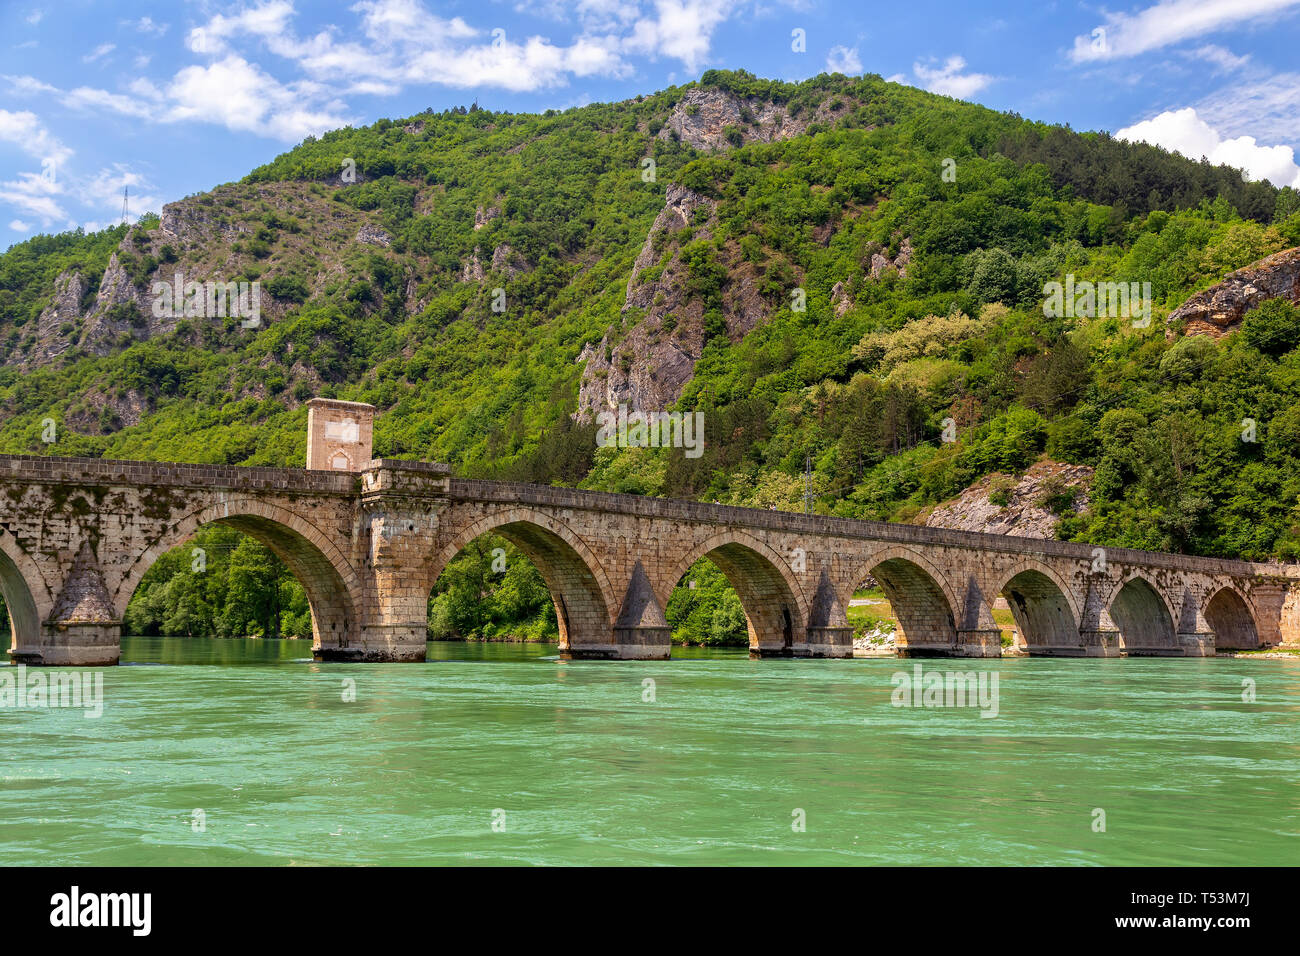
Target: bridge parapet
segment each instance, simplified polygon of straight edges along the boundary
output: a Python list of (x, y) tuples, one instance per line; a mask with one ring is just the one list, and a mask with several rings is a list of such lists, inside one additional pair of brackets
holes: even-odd
[(196, 488), (208, 490), (298, 492), (352, 496), (357, 492), (357, 475), (332, 471), (309, 471), (301, 469), (143, 462), (107, 459), (63, 458), (17, 455), (0, 455), (0, 481), (86, 486), (113, 485)]

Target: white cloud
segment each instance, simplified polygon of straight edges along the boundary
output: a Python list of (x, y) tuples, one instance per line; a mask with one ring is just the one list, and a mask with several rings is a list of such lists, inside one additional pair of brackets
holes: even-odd
[[(495, 86), (518, 92), (565, 84), (569, 76), (626, 76), (631, 70), (622, 60), (622, 51), (632, 40), (586, 32), (564, 47), (542, 37), (516, 37), (503, 30), (479, 31), (458, 17), (448, 19), (432, 14), (419, 0), (362, 0), (350, 8), (361, 16), (355, 39), (338, 40), (332, 28), (301, 39), (292, 32), (293, 7), (283, 0), (272, 0), (230, 16), (217, 16), (189, 33), (190, 49), (215, 55), (225, 51), (229, 40), (240, 35), (259, 39), (270, 52), (296, 63), (311, 79), (332, 84), (334, 92), (393, 95), (408, 85), (438, 84), (457, 87)], [(669, 24), (644, 43), (645, 50), (673, 50), (688, 42), (679, 33), (713, 16), (719, 3), (703, 4), (694, 0), (659, 0), (660, 20)], [(593, 14), (629, 16), (629, 10), (612, 6), (602, 0), (591, 0), (581, 8)], [(707, 47), (708, 38), (693, 35), (688, 43)], [(686, 14), (703, 10), (694, 22)]]
[(1225, 135), (1234, 136), (1249, 134), (1268, 140), (1300, 146), (1300, 73), (1293, 72), (1254, 77), (1221, 90), (1197, 104), (1198, 113), (1208, 122)]
[(152, 192), (153, 187), (143, 175), (132, 170), (126, 164), (115, 164), (111, 167), (102, 168), (92, 176), (76, 180), (70, 184), (70, 190), (82, 204), (120, 216), (124, 187), (129, 189), (129, 216), (133, 220), (145, 211), (156, 210), (161, 207), (161, 198)]
[(293, 142), (349, 123), (329, 89), (308, 80), (285, 84), (242, 58), (233, 54), (207, 65), (192, 65), (179, 70), (164, 90), (142, 76), (128, 85), (126, 94), (85, 86), (63, 92), (51, 87), (66, 107), (92, 112), (108, 111), (135, 119), (166, 123), (192, 121), (222, 125), (229, 129)]
[(78, 87), (66, 93), (62, 98), (63, 104), (71, 108), (93, 111), (109, 110), (123, 115), (141, 119), (148, 118), (154, 113), (151, 105), (136, 98), (91, 87)]
[(29, 111), (11, 112), (0, 108), (0, 141), (11, 142), (30, 155), (44, 161), (50, 161), (56, 165), (60, 165), (71, 156), (73, 151), (64, 145), (48, 131), (36, 115)]
[(837, 45), (831, 48), (826, 61), (826, 67), (829, 72), (850, 75), (860, 74), (864, 70), (856, 47), (851, 49), (841, 45)]
[(1282, 12), (1300, 4), (1300, 0), (1162, 0), (1154, 5), (1134, 14), (1107, 13), (1104, 22), (1087, 35), (1076, 37), (1069, 57), (1076, 63), (1127, 58)]
[(165, 91), (168, 107), (164, 121), (197, 120), (221, 124), (231, 129), (292, 140), (344, 125), (347, 118), (327, 108), (317, 108), (306, 105), (316, 100), (319, 89), (298, 84), (286, 86), (243, 58), (233, 54), (207, 66), (189, 66), (179, 71)]
[(18, 219), (9, 221), (8, 228), (12, 231), (23, 233), (29, 232), (32, 226), (28, 223)]
[(294, 16), (293, 4), (284, 0), (271, 0), (254, 7), (245, 7), (235, 16), (215, 15), (205, 25), (192, 29), (187, 37), (187, 44), (193, 52), (204, 54), (216, 54), (225, 50), (225, 40), (239, 34), (249, 34), (266, 38), (280, 35), (288, 31), (290, 19)]
[(624, 42), (627, 50), (653, 56), (663, 56), (680, 60), (692, 72), (709, 54), (713, 32), (731, 13), (735, 5), (734, 0), (655, 0), (655, 16), (638, 19), (632, 28), (632, 35)]
[(18, 179), (0, 182), (0, 203), (14, 207), (22, 213), (38, 218), (46, 225), (66, 217), (66, 213), (55, 197), (63, 193), (63, 186), (57, 179), (32, 172), (18, 173)]
[(1204, 155), (1212, 163), (1241, 168), (1254, 180), (1267, 179), (1277, 187), (1290, 185), (1300, 189), (1300, 167), (1296, 164), (1293, 150), (1288, 146), (1262, 146), (1250, 135), (1225, 140), (1217, 130), (1198, 115), (1196, 109), (1190, 107), (1179, 110), (1164, 112), (1155, 117), (1118, 131), (1115, 137), (1130, 141), (1144, 141), (1178, 153), (1197, 161)]
[(29, 75), (3, 75), (3, 79), (9, 83), (11, 91), (17, 95), (34, 95), (40, 93), (58, 92), (57, 88), (49, 84), (39, 80)]
[(960, 99), (968, 99), (995, 81), (996, 77), (987, 74), (973, 73), (963, 73), (967, 65), (963, 57), (956, 55), (948, 57), (940, 67), (933, 67), (919, 62), (914, 63), (913, 71), (926, 90)]
[(169, 28), (169, 24), (162, 23), (158, 23), (148, 16), (144, 16), (136, 21), (128, 21), (128, 25), (134, 27), (137, 31), (148, 35), (161, 36), (166, 33)]
[(44, 15), (44, 11), (38, 8), (30, 12), (25, 19), (28, 24), (34, 26), (39, 24)]
[(1191, 51), (1189, 55), (1194, 58), (1210, 63), (1216, 67), (1216, 73), (1240, 71), (1248, 65), (1251, 59), (1251, 55), (1238, 56), (1222, 46), (1208, 44)]
[(83, 62), (90, 63), (105, 56), (113, 51), (117, 46), (112, 43), (103, 43), (95, 48), (92, 52), (82, 57)]
[(611, 31), (632, 23), (643, 15), (637, 0), (556, 0), (521, 0), (513, 6), (517, 12), (554, 19), (561, 22), (576, 22), (587, 32)]

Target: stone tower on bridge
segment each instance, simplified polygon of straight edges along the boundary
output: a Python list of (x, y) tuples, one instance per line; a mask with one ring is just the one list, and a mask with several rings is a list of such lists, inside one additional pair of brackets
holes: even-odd
[(313, 397), (308, 403), (308, 434), (306, 467), (311, 470), (357, 472), (367, 466), (372, 456), (374, 407), (368, 404)]

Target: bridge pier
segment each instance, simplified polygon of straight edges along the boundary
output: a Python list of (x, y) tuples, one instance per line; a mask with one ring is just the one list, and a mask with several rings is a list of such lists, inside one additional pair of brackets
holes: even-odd
[(848, 658), (853, 656), (853, 628), (849, 626), (809, 626), (807, 630), (807, 640), (802, 643), (795, 643), (792, 649), (792, 656), (800, 658)]
[[(570, 640), (567, 647), (561, 646), (561, 655), (573, 659), (665, 660), (670, 658), (671, 630), (642, 562), (638, 560), (633, 566), (618, 617), (613, 627), (612, 643), (604, 644)], [(564, 620), (566, 636), (569, 622)]]
[(318, 638), (313, 647), (313, 659), (325, 662), (423, 662), (427, 656), (427, 625), (421, 621), (418, 625), (388, 624), (372, 624), (361, 627), (356, 635), (346, 635), (328, 642)]
[(117, 664), (120, 657), (121, 619), (114, 611), (97, 558), (88, 538), (83, 538), (75, 552), (64, 551), (58, 558), (63, 580), (52, 610), (47, 619), (40, 624), (36, 641), (31, 643), (29, 635), (17, 633), (10, 654), (15, 663), (52, 666), (109, 666)]
[(1001, 657), (1001, 629), (995, 628), (961, 629), (957, 631), (954, 657)]
[(1077, 655), (1056, 654), (1051, 656), (1119, 657), (1122, 653), (1120, 631), (1112, 626), (1108, 628), (1098, 628), (1080, 631), (1081, 640), (1080, 649), (1081, 653)]
[(561, 648), (560, 655), (562, 659), (579, 660), (666, 660), (670, 658), (670, 640), (671, 628), (614, 628), (614, 643), (598, 644), (571, 644)]
[(1001, 629), (973, 628), (957, 630), (953, 639), (945, 642), (931, 641), (908, 641), (898, 646), (898, 656), (908, 658), (925, 657), (976, 658), (1001, 657)]
[(120, 660), (121, 621), (71, 621), (42, 625), (39, 643), (15, 643), (9, 652), (13, 662), (34, 666), (114, 666)]
[(1215, 657), (1216, 635), (1211, 631), (1200, 633), (1179, 633), (1178, 639), (1182, 652), (1182, 656), (1189, 657)]

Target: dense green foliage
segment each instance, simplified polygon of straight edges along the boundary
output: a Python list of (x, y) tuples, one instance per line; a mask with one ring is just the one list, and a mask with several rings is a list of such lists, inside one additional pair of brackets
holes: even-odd
[(722, 574), (710, 561), (702, 560), (691, 567), (670, 598), (664, 613), (673, 630), (673, 640), (688, 644), (699, 645), (744, 645), (749, 642), (744, 611), (735, 591)]
[(233, 530), (218, 525), (203, 528), (188, 545), (163, 554), (145, 574), (127, 610), (124, 623), (125, 633), (144, 636), (290, 637), (311, 638), (311, 618), (304, 591), (281, 562), (264, 545)]
[[(232, 320), (185, 321), (174, 331), (98, 355), (76, 347), (43, 367), (0, 366), (0, 449), (13, 452), (245, 464), (300, 464), (305, 450), (305, 398), (318, 393), (377, 405), (376, 454), (449, 461), (459, 473), (791, 509), (802, 506), (804, 456), (812, 457), (818, 512), (905, 521), (992, 471), (1019, 472), (1042, 456), (1097, 467), (1089, 512), (1062, 520), (1061, 536), (1103, 544), (1252, 557), (1300, 558), (1300, 357), (1295, 309), (1269, 303), (1223, 341), (1165, 333), (1167, 312), (1233, 269), (1300, 242), (1300, 196), (1242, 179), (1239, 173), (1104, 136), (1045, 126), (868, 77), (822, 76), (798, 85), (710, 71), (700, 84), (784, 105), (797, 118), (836, 102), (844, 107), (787, 142), (752, 142), (709, 156), (658, 132), (685, 90), (536, 116), (454, 111), (336, 131), (308, 141), (248, 175), (244, 189), (292, 185), (305, 195), (374, 214), (392, 237), (391, 256), (357, 246), (344, 253), (348, 280), (319, 284), (315, 270), (283, 252), (301, 222), (261, 211), (253, 238), (239, 241), (248, 275), (261, 275), (286, 314), (251, 334)], [(623, 327), (628, 275), (671, 180), (719, 201), (714, 225), (680, 234), (690, 293), (705, 306), (708, 341), (678, 407), (705, 411), (706, 453), (694, 460), (673, 449), (595, 449), (593, 425), (574, 421), (581, 347)], [(302, 597), (273, 570), (261, 585), (238, 572), (241, 544), (196, 581), (182, 558), (154, 569), (133, 606), (132, 628), (182, 634), (194, 618), (216, 633), (301, 633)], [(448, 570), (431, 601), (431, 629), (440, 636), (553, 635), (555, 619), (539, 577), (511, 552), (504, 575), (491, 571), (491, 546), (479, 542)], [(80, 267), (92, 291), (123, 231), (35, 238), (0, 256), (0, 343), (25, 341), (62, 270)], [(1046, 318), (1042, 286), (1069, 273), (1080, 279), (1152, 283), (1155, 315), (1146, 329), (1119, 318)], [(719, 575), (694, 568), (695, 593), (677, 592), (667, 611), (681, 638), (702, 642), (733, 640), (745, 629)], [(756, 269), (768, 319), (737, 341), (726, 335), (721, 311), (739, 262)], [(459, 281), (476, 248), (486, 260), (505, 243), (528, 267), (485, 283)], [(906, 239), (914, 251), (905, 276), (868, 274), (872, 255), (897, 256)], [(55, 445), (40, 440), (44, 418), (62, 425)], [(489, 285), (504, 287), (509, 308), (493, 312)], [(142, 408), (138, 424), (126, 425), (120, 408), (129, 400)], [(792, 312), (790, 290), (806, 289), (807, 311)], [(852, 300), (841, 313), (830, 300), (837, 282)], [(642, 181), (642, 158), (656, 160), (657, 182)], [(357, 183), (339, 183), (345, 160), (356, 162)], [(941, 441), (944, 419), (956, 422), (957, 441)], [(1242, 441), (1245, 420), (1256, 422), (1258, 441)], [(475, 229), (476, 208), (501, 212)], [(132, 260), (133, 277), (159, 264)], [(408, 311), (408, 285), (421, 306)]]
[(484, 535), (470, 543), (440, 576), (429, 604), (429, 637), (434, 640), (462, 639), (556, 641), (558, 633), (554, 607), (547, 589), (535, 567), (509, 543), (492, 535)]

